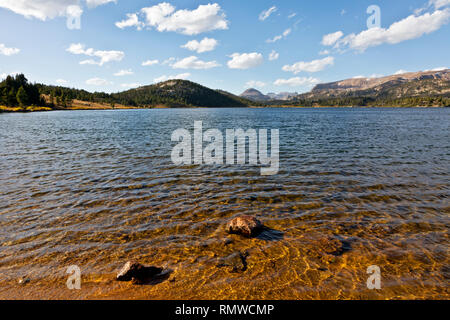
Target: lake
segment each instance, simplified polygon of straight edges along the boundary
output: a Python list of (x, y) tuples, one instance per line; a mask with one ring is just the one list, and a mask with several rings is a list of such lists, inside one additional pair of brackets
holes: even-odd
[[(31, 279), (29, 290), (35, 290), (40, 298), (67, 297), (66, 270), (70, 265), (78, 265), (89, 290), (83, 297), (181, 299), (403, 299), (411, 298), (448, 299), (450, 271), (449, 257), (450, 169), (450, 109), (330, 108), (304, 109), (174, 109), (87, 111), (58, 111), (42, 113), (0, 114), (0, 291), (21, 296), (16, 280), (24, 275)], [(174, 165), (171, 160), (171, 133), (178, 128), (193, 130), (194, 121), (203, 121), (203, 128), (280, 129), (280, 169), (277, 175), (261, 176), (260, 167), (247, 165)], [(132, 259), (171, 270), (170, 278), (155, 285), (142, 287), (116, 283), (111, 280), (123, 264)], [(269, 228), (256, 238), (248, 239), (224, 233), (223, 225), (238, 214), (255, 215)], [(380, 266), (382, 290), (368, 290), (368, 266)], [(53, 295), (36, 289), (46, 285), (54, 288)]]

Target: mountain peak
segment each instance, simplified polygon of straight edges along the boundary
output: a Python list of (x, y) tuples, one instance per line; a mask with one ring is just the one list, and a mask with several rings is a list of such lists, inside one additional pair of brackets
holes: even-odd
[(251, 88), (246, 90), (239, 96), (253, 101), (266, 101), (270, 100), (270, 97), (263, 94), (258, 90), (253, 88)]

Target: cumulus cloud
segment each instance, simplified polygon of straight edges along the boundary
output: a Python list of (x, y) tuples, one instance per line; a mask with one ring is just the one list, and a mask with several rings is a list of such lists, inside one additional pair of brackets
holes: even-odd
[(141, 84), (139, 83), (124, 83), (120, 85), (121, 87), (126, 88), (137, 88), (141, 86)]
[(191, 51), (195, 51), (198, 53), (202, 53), (212, 51), (215, 49), (218, 44), (218, 41), (214, 39), (205, 37), (204, 39), (200, 41), (194, 40), (188, 42), (184, 45), (180, 47), (187, 49)]
[(135, 73), (130, 69), (126, 70), (121, 70), (114, 74), (114, 76), (123, 76), (132, 75)]
[(330, 51), (328, 50), (323, 50), (319, 52), (319, 55), (329, 55), (330, 53)]
[[(225, 14), (218, 3), (203, 5), (199, 5), (197, 9), (191, 10), (177, 10), (174, 6), (167, 2), (163, 2), (151, 7), (142, 8), (138, 13), (127, 15), (127, 19), (117, 23), (116, 26), (124, 28), (127, 27), (136, 26), (138, 29), (144, 26), (155, 29), (160, 32), (176, 32), (188, 35), (195, 35), (214, 30), (224, 30), (228, 29), (228, 22)], [(139, 21), (138, 15), (142, 15), (144, 22)]]
[(408, 73), (408, 71), (404, 70), (400, 69), (402, 70), (399, 70), (394, 73), (394, 75), (398, 75)]
[(36, 18), (40, 20), (44, 21), (48, 19), (52, 19), (59, 16), (65, 16), (66, 14), (67, 7), (75, 5), (78, 5), (78, 0), (2, 0), (0, 3), (0, 7), (8, 9), (27, 18)]
[(432, 69), (428, 70), (425, 70), (426, 72), (431, 71), (437, 72), (439, 71), (443, 71), (449, 69), (446, 67), (439, 67), (437, 68)]
[(450, 6), (450, 0), (431, 0), (429, 1), (430, 5), (432, 5), (437, 9), (439, 9), (443, 7)]
[(93, 78), (91, 79), (86, 80), (86, 84), (96, 86), (103, 86), (113, 84), (105, 79), (99, 78)]
[(135, 13), (131, 14), (127, 14), (127, 19), (117, 22), (115, 24), (118, 28), (123, 29), (129, 27), (135, 27), (139, 30), (142, 30), (144, 23), (140, 22), (137, 14)]
[[(397, 44), (401, 42), (414, 39), (419, 38), (426, 34), (429, 34), (438, 30), (450, 21), (450, 9), (448, 8), (444, 10), (437, 10), (432, 13), (427, 13), (418, 16), (412, 15), (404, 19), (394, 23), (388, 28), (373, 28), (363, 31), (357, 35), (353, 33), (337, 41), (335, 45), (336, 48), (348, 48), (363, 52), (370, 47), (377, 46), (383, 44)], [(334, 43), (330, 43), (329, 45), (334, 45)]]
[(267, 43), (273, 43), (278, 41), (282, 39), (287, 37), (292, 31), (292, 29), (290, 28), (288, 29), (287, 29), (280, 35), (278, 35), (273, 38), (266, 40)]
[(148, 60), (143, 62), (142, 65), (143, 66), (151, 66), (155, 65), (159, 63), (159, 60), (155, 60), (157, 59), (153, 60)]
[(279, 57), (279, 52), (278, 54), (275, 50), (271, 50), (273, 51), (269, 54), (269, 60), (272, 61), (277, 60)]
[(92, 48), (86, 49), (84, 44), (79, 43), (77, 44), (71, 44), (66, 51), (76, 55), (84, 55), (99, 58), (101, 60), (96, 61), (92, 59), (85, 60), (80, 62), (80, 64), (89, 64), (102, 66), (106, 63), (114, 61), (121, 61), (125, 56), (124, 52), (120, 51), (107, 51), (95, 50)]
[(210, 61), (208, 62), (200, 60), (197, 56), (191, 56), (186, 58), (179, 60), (171, 65), (172, 68), (177, 69), (209, 69), (214, 68), (220, 66), (216, 61)]
[(160, 77), (154, 79), (155, 84), (156, 83), (163, 82), (169, 80), (184, 80), (190, 77), (192, 75), (189, 73), (184, 73), (180, 74), (171, 76), (164, 75)]
[(272, 7), (260, 13), (259, 18), (260, 21), (264, 21), (271, 16), (271, 15), (277, 11), (277, 7), (275, 6)]
[(429, 1), (426, 6), (423, 7), (416, 10), (415, 9), (415, 14), (419, 15), (430, 8), (439, 9), (450, 6), (450, 0), (429, 0)]
[(9, 56), (17, 54), (20, 52), (20, 49), (16, 48), (10, 48), (5, 46), (4, 44), (0, 43), (0, 54), (2, 55)]
[[(0, 0), (0, 7), (8, 9), (27, 18), (35, 18), (43, 21), (69, 15), (73, 16), (73, 12), (77, 12), (76, 16), (81, 16), (82, 12), (83, 12), (80, 6), (80, 0)], [(116, 2), (118, 0), (85, 0), (85, 2), (89, 8), (94, 8), (100, 5), (112, 2)]]
[(301, 72), (312, 72), (310, 73), (318, 72), (324, 70), (327, 66), (335, 64), (334, 63), (334, 57), (328, 56), (330, 57), (323, 58), (325, 59), (314, 60), (310, 62), (303, 62), (305, 61), (298, 62), (292, 65), (285, 65), (282, 69), (283, 71), (292, 72), (295, 74), (297, 74)]
[(248, 81), (245, 85), (245, 87), (260, 88), (267, 86), (265, 85), (267, 84), (261, 81), (253, 80), (250, 81)]
[(23, 72), (13, 71), (15, 72), (5, 73), (0, 74), (0, 79), (3, 79), (7, 77), (8, 76), (15, 76), (22, 73)]
[(311, 77), (305, 78), (307, 77), (301, 77), (303, 78), (297, 77), (292, 77), (294, 78), (286, 79), (277, 79), (274, 83), (274, 85), (279, 86), (289, 86), (293, 87), (306, 86), (311, 86), (316, 84), (320, 82), (318, 79)]
[(232, 58), (227, 64), (230, 69), (243, 69), (241, 70), (252, 68), (258, 66), (262, 64), (264, 60), (263, 56), (259, 53), (254, 52), (252, 53), (245, 53), (241, 54), (239, 53), (235, 53), (230, 56)]
[(57, 79), (55, 82), (60, 85), (64, 85), (68, 84), (68, 81), (64, 79)]
[(98, 6), (113, 2), (116, 3), (117, 3), (117, 0), (86, 0), (87, 6), (90, 8), (94, 8)]
[(331, 46), (335, 44), (339, 39), (343, 37), (343, 35), (344, 35), (342, 31), (340, 31), (333, 33), (324, 35), (321, 43), (326, 46)]

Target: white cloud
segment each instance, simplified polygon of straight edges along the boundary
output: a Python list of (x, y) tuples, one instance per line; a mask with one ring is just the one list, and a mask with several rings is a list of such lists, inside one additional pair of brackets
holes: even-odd
[(137, 88), (141, 86), (141, 84), (139, 83), (124, 83), (120, 85), (121, 87), (126, 88)]
[(248, 81), (245, 85), (245, 87), (257, 88), (261, 88), (266, 86), (266, 83), (265, 83), (261, 81), (250, 80), (252, 81)]
[(15, 72), (5, 73), (0, 74), (0, 79), (3, 79), (7, 77), (8, 76), (13, 76), (13, 77), (17, 75), (22, 73), (23, 72), (13, 71)]
[(279, 52), (278, 54), (275, 50), (271, 50), (273, 51), (269, 54), (269, 60), (272, 61), (279, 59)]
[(169, 65), (173, 64), (176, 60), (176, 58), (172, 57), (169, 58), (162, 62), (163, 65)]
[(171, 65), (173, 69), (209, 69), (214, 68), (220, 66), (216, 61), (212, 61), (206, 62), (199, 59), (199, 58), (195, 56), (192, 56), (185, 58), (176, 62)]
[(387, 43), (388, 44), (396, 44), (405, 41), (415, 39), (438, 30), (450, 21), (450, 9), (446, 9), (444, 10), (437, 10), (432, 13), (426, 13), (420, 16), (412, 15), (404, 19), (394, 23), (387, 29), (383, 28), (374, 28), (363, 31), (358, 34), (351, 34), (342, 39), (337, 42), (335, 47), (339, 48), (348, 46), (350, 48), (362, 52), (364, 52), (367, 48)]
[(262, 64), (264, 59), (262, 55), (262, 54), (254, 52), (252, 53), (245, 53), (241, 54), (239, 53), (235, 53), (230, 56), (232, 59), (227, 63), (229, 68), (232, 69), (247, 69), (252, 68), (258, 66)]
[(9, 56), (17, 54), (20, 52), (20, 49), (16, 48), (10, 48), (5, 46), (4, 44), (0, 43), (0, 54), (2, 55)]
[[(71, 15), (72, 16), (81, 16), (82, 12), (83, 12), (80, 6), (80, 0), (0, 0), (0, 7), (8, 9), (27, 18), (35, 18), (44, 21), (58, 17)], [(94, 8), (100, 5), (112, 2), (116, 2), (118, 0), (83, 0), (89, 8)]]
[(259, 15), (259, 19), (260, 21), (264, 21), (268, 18), (274, 13), (277, 11), (277, 7), (275, 6), (274, 6), (270, 8), (266, 10), (265, 10)]
[(143, 14), (145, 22), (136, 21), (138, 13), (126, 15), (129, 19), (116, 23), (116, 26), (124, 28), (126, 27), (135, 26), (139, 29), (143, 26), (152, 27), (161, 32), (178, 32), (187, 35), (195, 35), (215, 30), (224, 30), (228, 29), (228, 22), (225, 14), (218, 3), (203, 5), (199, 5), (197, 9), (191, 10), (176, 10), (174, 6), (169, 3), (165, 2), (151, 7), (142, 8), (139, 14)]
[(64, 85), (68, 84), (68, 81), (64, 79), (58, 79), (57, 78), (56, 83), (60, 85)]
[(273, 43), (287, 37), (292, 31), (292, 29), (290, 28), (288, 29), (287, 29), (280, 35), (276, 36), (273, 38), (266, 40), (267, 43)]
[(429, 3), (430, 7), (431, 5), (433, 6), (437, 9), (439, 9), (443, 7), (450, 6), (450, 0), (430, 0)]
[(82, 8), (80, 6), (76, 5), (71, 5), (66, 8), (66, 15), (72, 18), (79, 18), (82, 16), (83, 12)]
[(163, 75), (163, 76), (156, 78), (154, 80), (155, 83), (163, 82), (169, 80), (175, 80), (179, 79), (180, 80), (184, 80), (190, 77), (192, 75), (189, 73), (183, 73), (181, 74), (180, 74), (172, 76)]
[(98, 6), (113, 2), (116, 3), (117, 3), (117, 0), (86, 0), (86, 2), (89, 8), (94, 8)]
[(79, 43), (77, 44), (71, 44), (66, 51), (76, 55), (83, 55), (95, 57), (100, 58), (99, 62), (91, 59), (81, 61), (80, 64), (84, 65), (85, 64), (89, 64), (102, 66), (106, 63), (116, 61), (121, 61), (125, 56), (124, 52), (120, 51), (107, 51), (95, 50), (91, 48), (86, 49), (84, 44)]
[(289, 19), (293, 18), (298, 15), (296, 14), (298, 13), (293, 13), (289, 15), (288, 18)]
[(319, 55), (329, 55), (330, 53), (330, 51), (328, 50), (323, 50), (319, 52)]
[(394, 73), (394, 75), (398, 75), (406, 73), (408, 73), (408, 71), (404, 70), (400, 69), (402, 70), (398, 70), (398, 71)]
[(443, 71), (449, 69), (446, 67), (437, 67), (439, 68), (435, 68), (430, 70), (425, 70), (426, 72), (431, 71), (435, 71), (435, 72), (439, 71)]
[(322, 40), (322, 45), (329, 46), (331, 46), (335, 44), (339, 39), (343, 37), (343, 35), (344, 35), (342, 31), (337, 31), (337, 32), (325, 35)]
[(298, 62), (292, 65), (285, 65), (282, 69), (283, 71), (292, 72), (295, 74), (297, 74), (301, 72), (318, 72), (323, 70), (329, 65), (333, 65), (334, 63), (334, 57), (329, 56), (323, 59), (318, 60), (314, 60), (310, 62), (303, 62), (305, 61)]
[(117, 22), (115, 24), (118, 28), (123, 29), (127, 27), (131, 27), (135, 26), (138, 30), (142, 30), (142, 29), (144, 25), (143, 23), (139, 21), (138, 15), (135, 13), (131, 14), (127, 14), (127, 19)]
[(151, 66), (155, 65), (159, 63), (159, 60), (146, 60), (148, 61), (144, 61), (142, 64), (142, 66)]
[(205, 37), (205, 38), (200, 41), (194, 40), (188, 42), (184, 45), (180, 47), (187, 49), (191, 51), (195, 51), (198, 53), (208, 52), (214, 50), (218, 44), (218, 41), (214, 39)]
[(104, 86), (112, 84), (112, 83), (104, 79), (100, 78), (93, 78), (86, 81), (86, 84), (96, 86)]
[(316, 84), (320, 82), (318, 79), (311, 77), (306, 78), (306, 77), (301, 78), (299, 77), (293, 77), (295, 78), (285, 79), (277, 79), (274, 83), (274, 85), (279, 86), (289, 86), (293, 87), (306, 86), (311, 86)]
[(346, 14), (346, 10), (344, 9), (342, 9), (341, 12), (341, 16), (345, 15)]
[[(381, 74), (373, 74), (369, 76), (368, 77), (363, 75), (354, 76), (352, 79), (372, 79), (385, 77), (385, 75)], [(401, 70), (397, 71), (399, 72), (403, 71)], [(395, 73), (396, 76), (399, 73)]]
[(96, 61), (92, 59), (88, 59), (86, 60), (80, 61), (80, 65), (98, 65), (98, 61), (97, 63)]
[(59, 16), (65, 16), (68, 7), (74, 5), (78, 5), (78, 0), (0, 0), (0, 7), (8, 9), (27, 18), (36, 18), (40, 20), (44, 21), (48, 19), (52, 19)]
[(121, 70), (114, 74), (114, 76), (123, 76), (132, 75), (135, 73), (130, 69), (126, 70)]

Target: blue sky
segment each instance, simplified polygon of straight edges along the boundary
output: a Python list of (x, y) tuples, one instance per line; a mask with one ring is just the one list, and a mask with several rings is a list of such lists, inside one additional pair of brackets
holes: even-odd
[[(81, 88), (91, 91), (114, 92), (171, 78), (185, 78), (212, 88), (219, 88), (238, 94), (250, 87), (255, 87), (265, 93), (283, 91), (308, 92), (316, 83), (333, 81), (355, 77), (368, 77), (388, 75), (401, 71), (417, 71), (450, 67), (450, 0), (323, 1), (309, 1), (287, 0), (282, 1), (250, 0), (203, 1), (103, 0), (0, 0), (0, 76), (21, 71), (32, 81)], [(381, 25), (368, 28), (367, 21), (370, 16), (366, 9), (371, 5), (378, 5), (381, 13)], [(80, 17), (80, 29), (68, 29), (67, 17)]]

